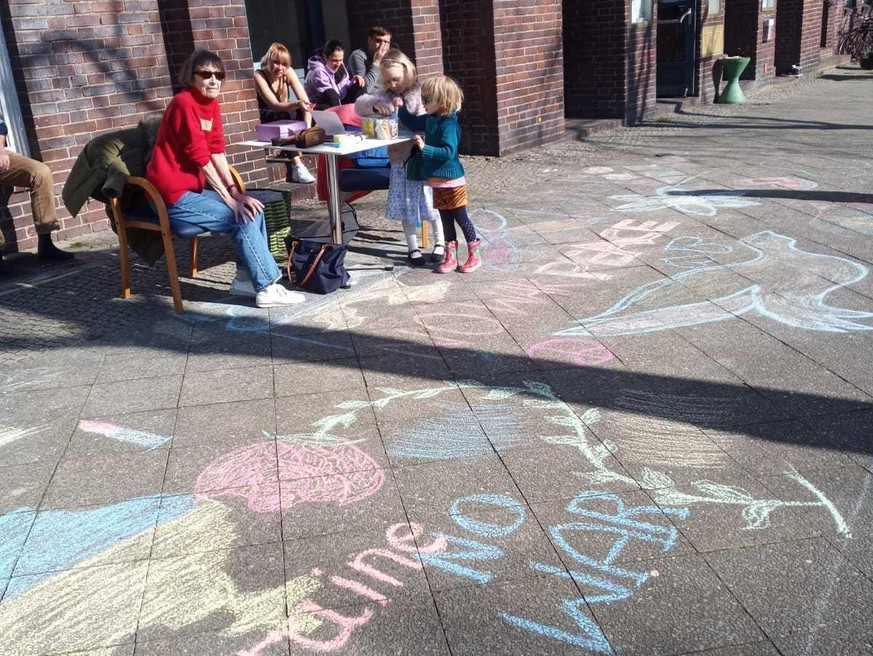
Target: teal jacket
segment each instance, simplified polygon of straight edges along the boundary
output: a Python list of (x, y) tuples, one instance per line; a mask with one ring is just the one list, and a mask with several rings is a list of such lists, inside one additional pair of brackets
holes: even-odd
[(419, 152), (413, 152), (407, 163), (407, 178), (414, 180), (425, 181), (431, 178), (456, 179), (464, 176), (464, 169), (458, 157), (458, 153), (461, 131), (456, 112), (448, 116), (427, 115), (415, 116), (406, 111), (405, 106), (399, 109), (399, 120), (408, 128), (416, 132), (424, 132), (425, 147)]

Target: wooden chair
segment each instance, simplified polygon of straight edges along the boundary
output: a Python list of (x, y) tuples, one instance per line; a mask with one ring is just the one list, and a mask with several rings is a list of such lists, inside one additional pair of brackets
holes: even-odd
[[(151, 182), (141, 177), (131, 176), (126, 179), (126, 185), (140, 188), (157, 210), (157, 214), (149, 209), (135, 211), (122, 209), (122, 198), (111, 198), (110, 204), (116, 225), (120, 248), (120, 255), (122, 298), (129, 298), (131, 294), (130, 269), (130, 258), (127, 231), (130, 228), (159, 232), (162, 238), (175, 311), (179, 313), (183, 312), (183, 307), (177, 266), (173, 246), (173, 237), (190, 239), (190, 259), (191, 277), (197, 277), (198, 236), (208, 231), (193, 225), (180, 232), (174, 232), (170, 225), (166, 206), (160, 194)], [(245, 194), (245, 184), (237, 171), (230, 166), (230, 172), (238, 189)]]

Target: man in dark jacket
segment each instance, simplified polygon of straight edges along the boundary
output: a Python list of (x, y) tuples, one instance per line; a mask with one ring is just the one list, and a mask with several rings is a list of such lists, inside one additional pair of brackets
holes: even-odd
[[(51, 232), (60, 228), (55, 209), (52, 173), (49, 167), (43, 163), (16, 153), (6, 148), (8, 129), (0, 113), (0, 185), (26, 188), (30, 193), (32, 219), (38, 235), (38, 257), (48, 260), (60, 261), (72, 259), (74, 254), (57, 249), (51, 238)], [(0, 267), (2, 267), (2, 250), (5, 245), (5, 237), (0, 230)]]

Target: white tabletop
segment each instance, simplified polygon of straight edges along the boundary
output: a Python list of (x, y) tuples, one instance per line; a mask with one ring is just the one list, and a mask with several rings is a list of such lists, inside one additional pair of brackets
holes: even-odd
[(403, 136), (399, 138), (390, 140), (367, 138), (360, 141), (354, 141), (342, 146), (335, 146), (327, 144), (306, 148), (299, 148), (292, 145), (286, 146), (273, 146), (269, 141), (258, 141), (254, 140), (239, 142), (239, 145), (269, 149), (274, 149), (300, 152), (310, 154), (345, 155), (375, 148), (401, 143), (410, 140), (412, 136)]

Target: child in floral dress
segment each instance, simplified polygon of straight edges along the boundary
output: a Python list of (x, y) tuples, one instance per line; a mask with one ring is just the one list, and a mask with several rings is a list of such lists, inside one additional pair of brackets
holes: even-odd
[[(405, 163), (412, 149), (411, 141), (389, 146), (388, 151), (391, 167), (388, 195), (387, 219), (401, 221), (408, 248), (408, 258), (413, 265), (425, 264), (425, 258), (419, 247), (417, 231), (422, 221), (430, 221), (435, 244), (429, 260), (434, 263), (441, 263), (445, 257), (442, 222), (433, 206), (432, 191), (424, 182), (407, 179)], [(355, 111), (362, 116), (393, 116), (401, 104), (413, 115), (424, 113), (415, 66), (400, 50), (390, 49), (380, 63), (382, 88), (377, 94), (359, 96), (355, 104)]]

